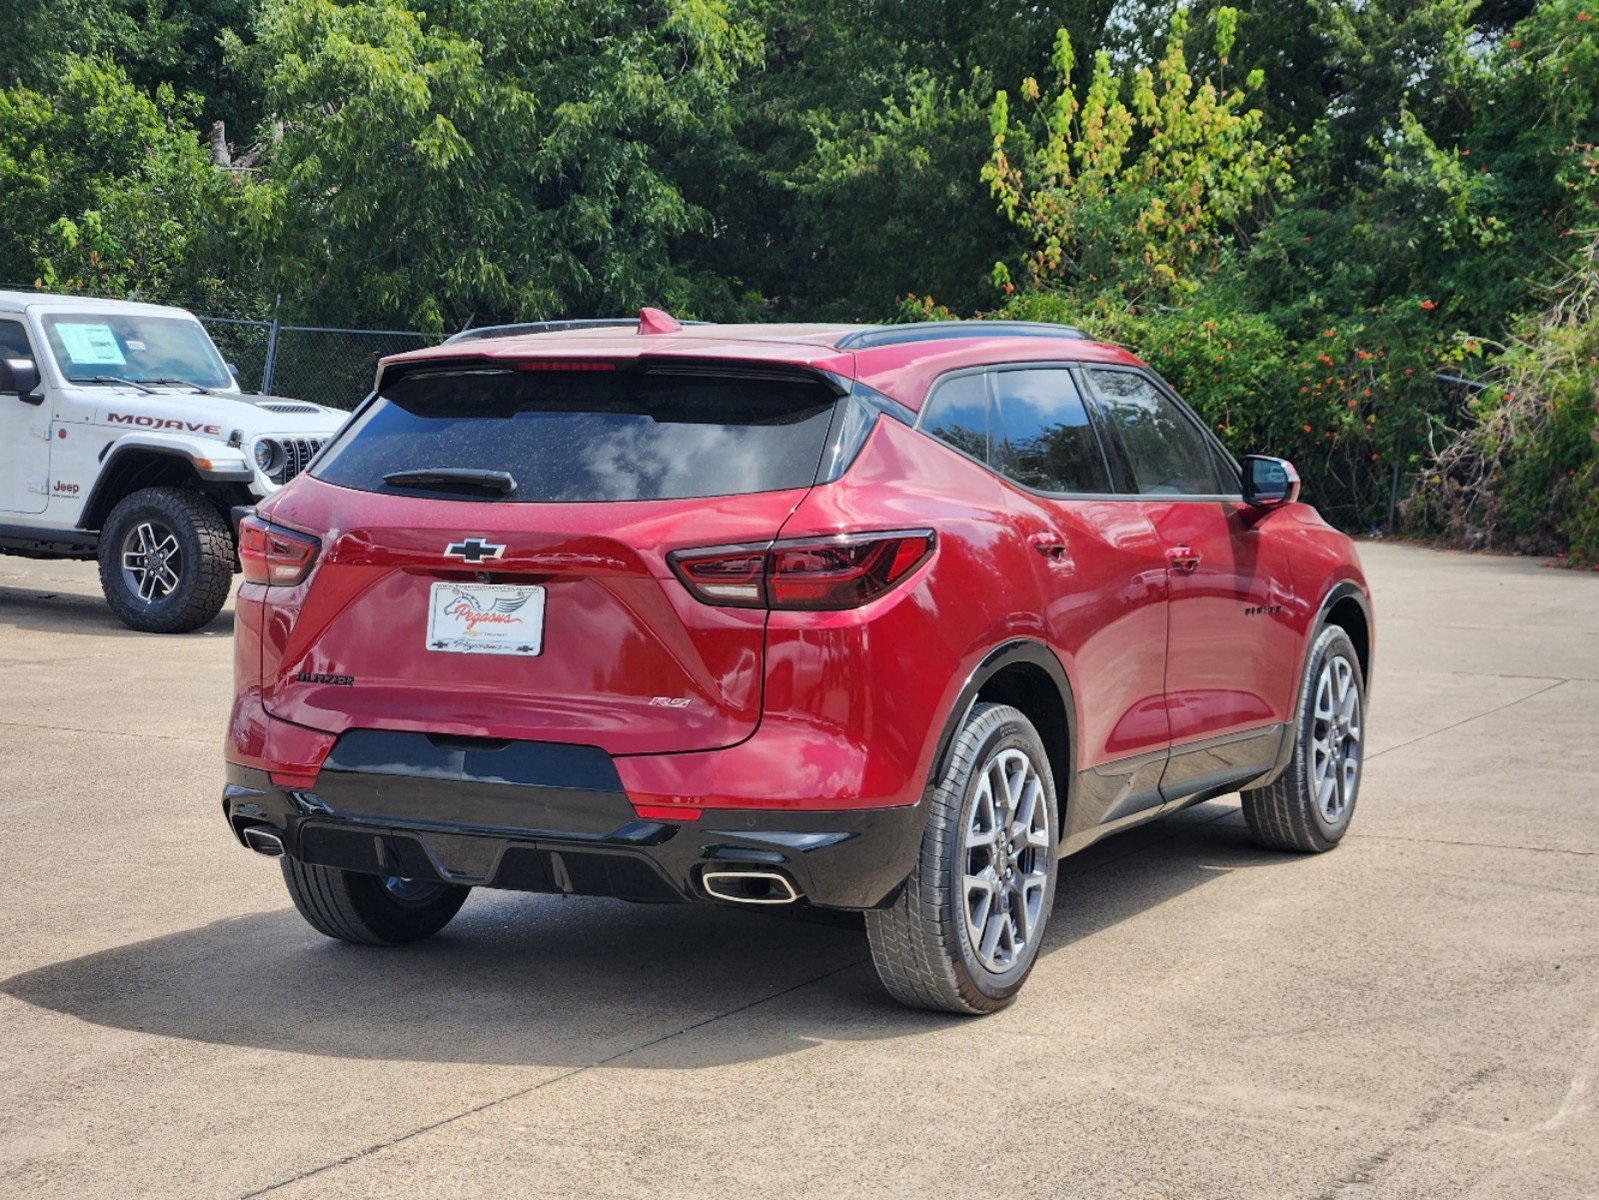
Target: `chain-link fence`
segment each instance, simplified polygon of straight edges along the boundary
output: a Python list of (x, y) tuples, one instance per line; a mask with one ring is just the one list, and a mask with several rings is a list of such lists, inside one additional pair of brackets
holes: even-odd
[(200, 316), (225, 359), (237, 369), (244, 389), (297, 398), (344, 409), (351, 409), (370, 391), (379, 358), (437, 343), (438, 337), (414, 331), (292, 326), (267, 321)]
[[(276, 306), (251, 297), (221, 297), (222, 311), (245, 315), (204, 315), (219, 299), (171, 295), (151, 296), (136, 294), (127, 298), (174, 305), (195, 312), (228, 364), (236, 370), (244, 390), (279, 395), (351, 410), (370, 392), (379, 358), (439, 343), (443, 336), (414, 331), (285, 325), (276, 317)], [(0, 290), (47, 292), (36, 284), (0, 284)]]

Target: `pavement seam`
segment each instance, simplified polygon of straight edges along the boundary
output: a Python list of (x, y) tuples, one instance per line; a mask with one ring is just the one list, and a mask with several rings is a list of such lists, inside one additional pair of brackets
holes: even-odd
[(1599, 851), (1566, 848), (1479, 842), (1460, 840), (1415, 837), (1409, 836), (1359, 833), (1351, 836), (1358, 840), (1394, 840), (1422, 844), (1433, 844), (1477, 848), (1481, 848), (1579, 856), (1599, 856)]
[(620, 1050), (613, 1054), (502, 1096), (485, 1101), (452, 1115), (258, 1189), (241, 1194), (237, 1200), (252, 1200), (334, 1169), (359, 1161), (395, 1146), (510, 1102), (639, 1052), (652, 1048), (730, 1017), (738, 1015), (817, 983), (870, 963), (867, 956), (736, 1007)]
[(1502, 1070), (1506, 1064), (1499, 1061), (1485, 1065), (1435, 1099), (1431, 1105), (1377, 1151), (1363, 1160), (1351, 1171), (1318, 1196), (1315, 1200), (1336, 1200), (1356, 1190), (1363, 1192), (1373, 1183), (1375, 1174), (1392, 1160), (1397, 1152), (1408, 1142), (1438, 1123), (1455, 1101), (1477, 1088)]
[(154, 732), (139, 732), (133, 733), (120, 731), (67, 727), (0, 720), (0, 728), (13, 728), (34, 730), (44, 732), (60, 732), (86, 735), (130, 738), (143, 741), (148, 740), (169, 740), (199, 745), (216, 746), (221, 743), (221, 738), (198, 738)]
[(1472, 722), (1494, 715), (1574, 681), (1569, 678), (1560, 678), (1545, 687), (1486, 711), (1463, 719), (1452, 724), (1420, 735), (1410, 740), (1366, 756), (1365, 762), (1369, 762), (1384, 755), (1412, 746), (1430, 738), (1452, 731)]

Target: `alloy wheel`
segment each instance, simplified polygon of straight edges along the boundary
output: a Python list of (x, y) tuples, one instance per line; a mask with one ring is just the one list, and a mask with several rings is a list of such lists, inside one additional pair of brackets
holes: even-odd
[(1049, 878), (1049, 831), (1046, 793), (1036, 767), (1023, 751), (1003, 748), (990, 759), (978, 776), (974, 797), (961, 835), (962, 909), (968, 943), (979, 962), (990, 972), (1002, 974), (1016, 965), (1033, 941), (1042, 935)]
[(173, 594), (180, 585), (183, 567), (183, 552), (176, 534), (165, 525), (157, 521), (142, 521), (129, 530), (123, 541), (121, 560), (124, 581), (129, 591), (145, 604), (156, 604)]
[(1311, 738), (1310, 786), (1318, 809), (1326, 822), (1335, 825), (1355, 799), (1362, 758), (1362, 703), (1352, 666), (1345, 658), (1334, 656), (1326, 660), (1317, 679)]

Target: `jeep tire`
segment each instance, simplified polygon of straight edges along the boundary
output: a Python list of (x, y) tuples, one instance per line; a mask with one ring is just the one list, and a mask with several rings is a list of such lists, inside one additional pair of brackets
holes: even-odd
[(196, 493), (158, 486), (131, 493), (116, 505), (102, 528), (98, 552), (99, 570), (104, 595), (114, 614), (129, 628), (140, 632), (181, 633), (198, 629), (214, 619), (226, 601), (233, 577), (234, 545), (226, 520), (213, 504)]
[(907, 1006), (964, 1014), (988, 1013), (1007, 1006), (1021, 988), (1039, 954), (1054, 900), (1058, 867), (1058, 807), (1049, 759), (1036, 729), (1020, 711), (1004, 704), (977, 703), (954, 739), (945, 773), (932, 795), (917, 865), (890, 907), (866, 912), (866, 926), (874, 965), (887, 991)]

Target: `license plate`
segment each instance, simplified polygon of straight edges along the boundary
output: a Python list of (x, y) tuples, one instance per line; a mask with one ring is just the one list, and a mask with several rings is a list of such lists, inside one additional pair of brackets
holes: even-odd
[(429, 650), (439, 652), (535, 656), (541, 653), (546, 589), (538, 586), (436, 582), (431, 587), (426, 646)]

